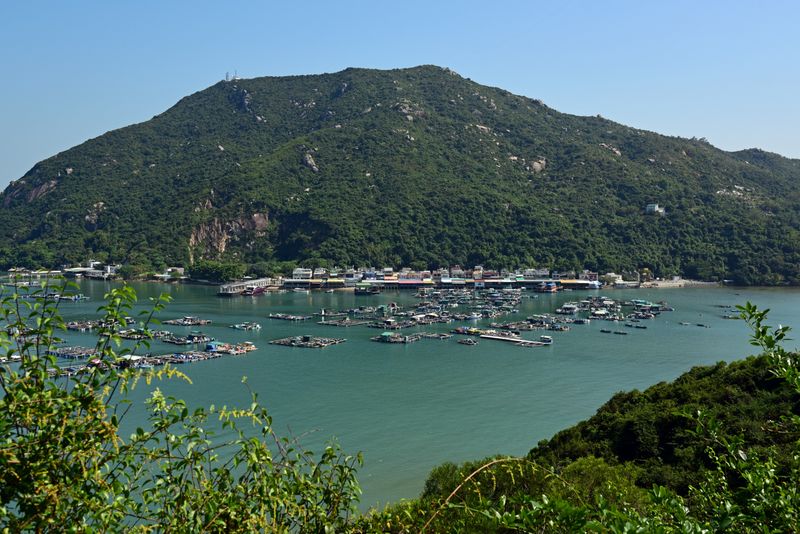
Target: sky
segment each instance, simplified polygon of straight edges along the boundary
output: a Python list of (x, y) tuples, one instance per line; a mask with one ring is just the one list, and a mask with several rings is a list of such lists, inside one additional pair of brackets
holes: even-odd
[(704, 137), (725, 151), (756, 147), (800, 159), (800, 3), (795, 0), (589, 1), (358, 0), (164, 1), (3, 0), (0, 11), (0, 189), (21, 176), (37, 162), (107, 131), (150, 119), (189, 94), (204, 89), (234, 72), (243, 78), (333, 72), (352, 66), (385, 69), (430, 64), (448, 67), (477, 82), (541, 100), (558, 111), (581, 115), (599, 115), (630, 126), (682, 137)]

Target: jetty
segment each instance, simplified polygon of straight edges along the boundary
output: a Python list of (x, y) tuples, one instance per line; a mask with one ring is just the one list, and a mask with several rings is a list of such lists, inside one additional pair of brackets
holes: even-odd
[(245, 294), (254, 295), (260, 294), (269, 288), (277, 288), (281, 285), (279, 281), (273, 278), (260, 278), (224, 284), (219, 287), (217, 295), (223, 297), (237, 296)]

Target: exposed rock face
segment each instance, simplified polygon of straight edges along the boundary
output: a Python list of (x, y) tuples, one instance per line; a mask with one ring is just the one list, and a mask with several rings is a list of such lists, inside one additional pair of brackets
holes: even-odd
[(303, 164), (314, 172), (319, 172), (319, 169), (311, 153), (308, 152), (303, 155)]
[(229, 243), (246, 233), (252, 232), (255, 237), (262, 237), (269, 225), (268, 213), (254, 213), (248, 217), (244, 216), (228, 221), (224, 221), (216, 217), (211, 220), (196, 227), (190, 235), (189, 242), (191, 261), (194, 261), (194, 251), (199, 252), (200, 256), (206, 254), (217, 256), (224, 253)]
[(403, 115), (409, 121), (413, 121), (415, 117), (420, 118), (425, 117), (425, 111), (421, 109), (418, 105), (413, 103), (406, 100), (404, 100), (394, 104), (393, 108)]
[(55, 188), (57, 184), (57, 180), (52, 180), (45, 182), (31, 190), (28, 194), (27, 199), (28, 202), (31, 202), (41, 197), (51, 191)]
[(599, 146), (608, 150), (615, 154), (616, 156), (620, 156), (622, 155), (621, 151), (617, 148), (611, 145), (604, 143), (600, 143)]
[(535, 173), (538, 173), (542, 171), (546, 168), (547, 162), (546, 158), (541, 157), (534, 161), (530, 165), (530, 170)]
[(46, 181), (28, 191), (26, 196), (24, 191), (26, 182), (24, 180), (20, 180), (11, 183), (5, 193), (3, 203), (3, 207), (8, 207), (15, 199), (20, 198), (24, 195), (27, 202), (30, 203), (50, 192), (56, 187), (58, 182), (55, 179)]
[(97, 229), (97, 223), (101, 213), (105, 211), (106, 207), (104, 202), (101, 201), (94, 203), (91, 209), (89, 209), (87, 214), (84, 218), (86, 224), (85, 225), (87, 229), (92, 230)]

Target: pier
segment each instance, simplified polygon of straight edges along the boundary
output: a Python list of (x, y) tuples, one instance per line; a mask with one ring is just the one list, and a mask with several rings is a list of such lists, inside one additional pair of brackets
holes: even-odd
[(255, 279), (229, 283), (219, 286), (217, 294), (219, 296), (237, 296), (249, 288), (261, 288), (266, 289), (272, 287), (280, 287), (280, 282), (273, 278), (258, 278), (260, 279)]

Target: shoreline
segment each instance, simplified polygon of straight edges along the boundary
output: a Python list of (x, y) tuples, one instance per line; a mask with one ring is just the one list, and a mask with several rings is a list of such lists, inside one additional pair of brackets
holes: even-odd
[(720, 282), (683, 279), (677, 280), (665, 280), (646, 282), (640, 284), (640, 289), (668, 289), (677, 288), (700, 287), (710, 287), (717, 286), (722, 287), (726, 285)]

